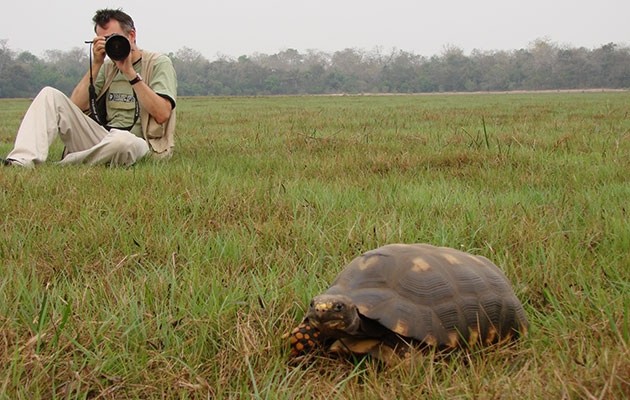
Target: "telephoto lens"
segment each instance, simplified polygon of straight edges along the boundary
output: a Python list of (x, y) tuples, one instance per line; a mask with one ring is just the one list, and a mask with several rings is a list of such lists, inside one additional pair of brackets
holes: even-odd
[(131, 51), (131, 45), (129, 41), (125, 36), (118, 34), (113, 34), (107, 37), (106, 36), (105, 50), (109, 58), (115, 61), (121, 61), (127, 58)]

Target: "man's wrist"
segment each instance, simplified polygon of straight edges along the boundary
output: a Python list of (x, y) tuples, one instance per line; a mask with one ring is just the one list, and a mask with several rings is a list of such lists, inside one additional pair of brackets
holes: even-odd
[(132, 86), (143, 80), (140, 74), (136, 74), (136, 75), (133, 79), (129, 80), (130, 85), (132, 85)]

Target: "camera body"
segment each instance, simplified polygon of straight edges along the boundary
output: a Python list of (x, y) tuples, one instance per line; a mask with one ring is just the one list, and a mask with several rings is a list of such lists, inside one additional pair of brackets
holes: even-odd
[(128, 39), (124, 36), (120, 34), (115, 33), (105, 37), (106, 40), (105, 45), (105, 50), (110, 59), (117, 61), (121, 61), (127, 58), (131, 51), (131, 45)]

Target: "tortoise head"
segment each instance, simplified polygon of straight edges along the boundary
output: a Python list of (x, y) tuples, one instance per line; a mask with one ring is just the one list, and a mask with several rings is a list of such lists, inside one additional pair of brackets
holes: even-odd
[(309, 310), (306, 316), (310, 324), (319, 330), (323, 336), (327, 337), (338, 338), (356, 335), (360, 329), (361, 323), (361, 319), (357, 307), (349, 297), (342, 295), (330, 295), (324, 294), (315, 297), (311, 302)]

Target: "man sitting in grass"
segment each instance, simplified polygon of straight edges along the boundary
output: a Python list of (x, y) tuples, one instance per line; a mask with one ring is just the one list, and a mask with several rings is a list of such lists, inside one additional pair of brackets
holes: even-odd
[[(78, 84), (69, 98), (57, 89), (46, 87), (39, 92), (28, 109), (19, 128), (13, 149), (5, 159), (0, 159), (1, 164), (29, 167), (42, 163), (47, 159), (50, 145), (58, 134), (66, 147), (60, 164), (106, 164), (114, 166), (129, 166), (149, 154), (159, 158), (169, 158), (172, 154), (174, 143), (176, 93), (177, 89), (176, 74), (170, 59), (166, 56), (140, 49), (136, 44), (136, 32), (132, 18), (121, 10), (104, 9), (96, 12), (93, 18), (96, 36), (92, 41), (92, 57), (90, 69)], [(106, 42), (114, 38), (106, 48)], [(95, 90), (90, 92), (92, 82)]]

